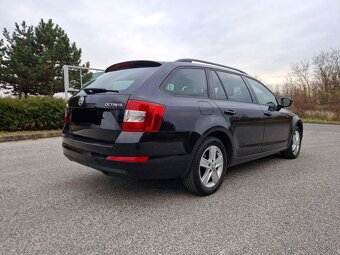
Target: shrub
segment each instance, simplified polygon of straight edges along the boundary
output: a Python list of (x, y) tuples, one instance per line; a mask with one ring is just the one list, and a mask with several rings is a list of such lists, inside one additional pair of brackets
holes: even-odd
[(61, 99), (57, 99), (50, 97), (40, 97), (38, 98), (28, 98), (19, 100), (17, 99), (12, 99), (8, 98), (4, 99), (0, 99), (0, 130), (3, 131), (34, 130), (38, 130), (59, 129), (63, 127), (63, 119), (66, 102)]

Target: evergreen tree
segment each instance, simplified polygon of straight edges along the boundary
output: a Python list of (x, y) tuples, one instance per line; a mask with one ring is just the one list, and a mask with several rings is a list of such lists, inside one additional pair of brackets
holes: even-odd
[[(60, 92), (64, 90), (63, 81), (63, 65), (70, 65), (81, 66), (81, 49), (76, 47), (75, 43), (71, 42), (64, 30), (54, 23), (51, 19), (46, 22), (42, 19), (34, 29), (33, 26), (28, 26), (23, 21), (20, 27), (16, 22), (14, 31), (11, 35), (5, 27), (3, 34), (5, 38), (5, 42), (0, 42), (0, 68), (0, 82), (7, 84), (13, 85), (15, 91), (19, 96), (31, 94), (52, 95), (56, 92)], [(70, 72), (70, 84), (76, 84), (80, 82), (79, 72)], [(92, 75), (87, 70), (83, 70), (83, 83), (90, 79)], [(84, 66), (89, 67), (89, 62), (87, 62)]]
[(0, 81), (5, 84), (9, 84), (13, 86), (13, 92), (19, 95), (20, 99), (22, 95), (35, 94), (36, 92), (36, 84), (37, 86), (36, 73), (37, 57), (34, 53), (34, 49), (36, 48), (34, 37), (34, 33), (33, 26), (27, 26), (25, 22), (22, 22), (21, 25), (15, 23), (15, 29), (11, 36), (5, 27), (3, 34), (7, 42), (2, 51), (4, 55), (1, 64), (1, 72)]
[[(35, 26), (35, 32), (37, 47), (36, 51), (39, 58), (38, 67), (39, 93), (42, 94), (54, 94), (52, 93), (63, 91), (63, 65), (67, 64), (69, 65), (80, 66), (81, 50), (77, 48), (75, 42), (71, 43), (67, 35), (63, 29), (53, 23), (51, 19), (46, 22), (42, 19), (36, 28)], [(80, 82), (79, 72), (69, 72), (70, 84), (76, 84)], [(83, 76), (83, 82), (87, 82), (88, 76)], [(88, 73), (87, 69), (82, 71), (83, 74)], [(89, 67), (89, 63), (87, 62), (84, 66)]]
[[(4, 42), (3, 39), (0, 39), (0, 80), (1, 82), (1, 79), (3, 71), (4, 66), (3, 64), (4, 60), (5, 52)], [(5, 84), (2, 84), (0, 83), (0, 88)]]

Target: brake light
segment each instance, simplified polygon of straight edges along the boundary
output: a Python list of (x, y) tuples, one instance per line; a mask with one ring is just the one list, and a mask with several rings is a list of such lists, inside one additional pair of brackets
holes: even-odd
[(157, 104), (141, 101), (129, 100), (127, 104), (124, 116), (122, 127), (122, 131), (133, 132), (158, 132), (162, 123), (164, 110), (165, 110), (165, 106)]

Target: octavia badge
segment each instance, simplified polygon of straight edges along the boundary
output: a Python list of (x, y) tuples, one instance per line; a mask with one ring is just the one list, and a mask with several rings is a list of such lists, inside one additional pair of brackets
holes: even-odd
[(82, 106), (84, 102), (84, 97), (83, 96), (79, 98), (78, 103), (79, 106)]

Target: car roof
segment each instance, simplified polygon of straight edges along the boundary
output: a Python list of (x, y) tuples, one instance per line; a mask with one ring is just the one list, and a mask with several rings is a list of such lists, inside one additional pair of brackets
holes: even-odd
[(186, 58), (184, 59), (179, 59), (175, 61), (162, 61), (140, 60), (136, 60), (121, 62), (112, 65), (107, 68), (106, 67), (105, 73), (124, 69), (144, 67), (158, 67), (162, 65), (166, 64), (170, 65), (174, 67), (187, 66), (202, 67), (206, 67), (215, 69), (219, 70), (232, 72), (237, 74), (241, 74), (249, 77), (249, 75), (245, 72), (241, 70), (236, 68), (215, 63), (202, 60)]

